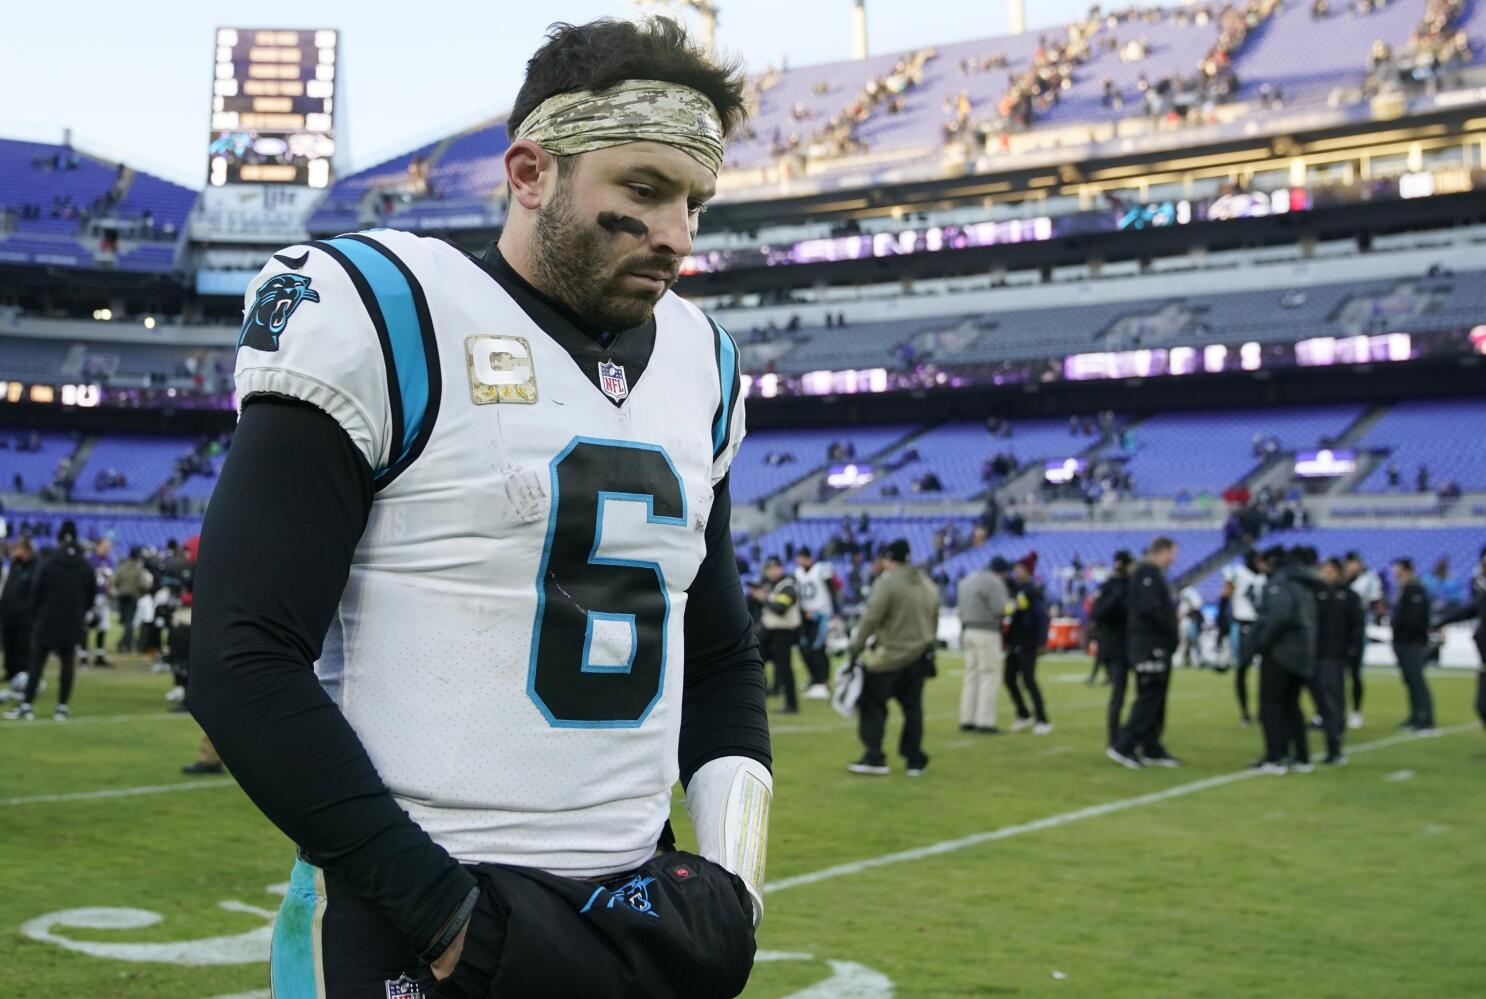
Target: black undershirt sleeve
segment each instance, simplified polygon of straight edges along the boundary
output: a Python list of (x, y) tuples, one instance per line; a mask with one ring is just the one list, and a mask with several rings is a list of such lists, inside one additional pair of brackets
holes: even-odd
[(474, 886), (474, 879), (405, 814), (385, 787), (354, 730), (314, 676), (313, 667), (347, 581), (352, 556), (367, 523), (372, 497), (372, 470), (341, 427), (325, 412), (287, 399), (260, 397), (247, 403), (205, 519), (195, 577), (188, 705), (243, 789), (268, 818), (292, 840), (309, 861), (335, 873), (404, 934), (415, 951), (427, 949)]
[(762, 660), (741, 585), (731, 535), (731, 502), (726, 475), (714, 490), (714, 502), (706, 530), (706, 556), (689, 590), (684, 624), (685, 672), (679, 747), (679, 761), (683, 788), (704, 764), (718, 758), (737, 756), (752, 758), (770, 767), (771, 755)]

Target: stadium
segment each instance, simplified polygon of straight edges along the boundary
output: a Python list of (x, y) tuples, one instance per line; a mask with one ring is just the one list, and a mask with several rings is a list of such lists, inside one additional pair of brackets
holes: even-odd
[[(1101, 10), (1031, 29), (1023, 2), (986, 16), (985, 33), (910, 49), (867, 45), (875, 4), (854, 0), (830, 15), (855, 57), (788, 67), (746, 65), (747, 120), (731, 134), (706, 214), (677, 265), (673, 291), (715, 326), (723, 382), (715, 449), (726, 451), (730, 381), (747, 423), (729, 467), (731, 547), (766, 658), (774, 797), (762, 920), (747, 997), (1476, 995), (1481, 967), (1465, 934), (1480, 888), (1486, 620), (1486, 309), (1486, 2), (1475, 0), (1235, 0)], [(524, 135), (505, 112), (348, 170), (335, 147), (344, 98), (356, 88), (354, 37), (328, 20), (317, 28), (218, 28), (214, 74), (200, 81), (212, 115), (195, 189), (71, 142), (0, 137), (0, 533), (8, 544), (0, 613), (9, 697), (0, 798), (9, 873), (0, 911), (0, 953), (19, 992), (62, 997), (297, 998), (268, 967), (297, 846), (259, 812), (192, 718), (194, 564), (240, 424), (244, 343), (328, 307), (264, 294), (265, 261), (299, 271), (291, 247), (422, 236), (480, 260), (518, 221), (507, 164)], [(1265, 631), (1265, 606), (1235, 581), (1332, 560), (1361, 607), (1355, 665), (1330, 699), (1318, 679), (1287, 695), (1310, 717), (1309, 756), (1270, 753), (1271, 664), (1237, 636)], [(888, 759), (862, 756), (847, 686), (879, 575), (897, 565), (933, 584), (933, 678), (921, 683), (925, 757), (897, 758), (898, 708), (888, 717)], [(1097, 607), (1123, 553), (1160, 552), (1177, 647), (1166, 648), (1157, 733), (1135, 752), (1145, 677), (1115, 666)], [(70, 712), (52, 713), (63, 679), (33, 651), (23, 577), (77, 547), (94, 574)], [(971, 604), (995, 564), (1015, 612), (996, 624), (990, 720), (970, 709)], [(628, 672), (642, 645), (635, 614), (590, 613), (581, 670)], [(722, 49), (746, 4), (612, 4), (615, 18), (667, 13)], [(589, 564), (661, 566), (598, 558), (606, 499), (643, 501), (652, 526), (663, 502), (609, 483), (600, 494)], [(395, 436), (416, 468), (412, 395), (392, 376)], [(621, 617), (632, 635), (623, 667), (589, 661)], [(678, 789), (670, 814), (683, 850), (700, 841)], [(517, 392), (531, 346), (483, 388)], [(815, 580), (831, 592), (823, 611), (787, 612)], [(1401, 616), (1416, 591), (1426, 603), (1417, 651)], [(444, 377), (444, 419), (466, 389), (459, 371)], [(633, 366), (629, 384), (594, 383), (618, 406), (640, 384)], [(551, 463), (554, 526), (562, 452)], [(506, 516), (466, 510), (474, 526)]]

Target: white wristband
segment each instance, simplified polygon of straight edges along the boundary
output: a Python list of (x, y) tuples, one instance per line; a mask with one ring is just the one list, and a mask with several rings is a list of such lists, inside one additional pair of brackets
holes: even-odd
[(762, 896), (764, 880), (769, 812), (772, 798), (772, 775), (762, 763), (747, 757), (725, 757), (708, 762), (698, 770), (687, 787), (685, 801), (697, 838), (700, 855), (732, 872), (742, 880), (753, 901), (755, 927), (761, 921), (763, 910)]

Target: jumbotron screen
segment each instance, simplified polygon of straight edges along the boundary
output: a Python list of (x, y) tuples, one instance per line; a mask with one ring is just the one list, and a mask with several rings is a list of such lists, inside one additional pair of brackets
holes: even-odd
[(216, 187), (239, 183), (298, 185), (324, 189), (332, 180), (331, 162), (334, 151), (334, 109), (338, 32), (326, 29), (308, 30), (222, 28), (217, 30), (209, 160), (209, 184)]

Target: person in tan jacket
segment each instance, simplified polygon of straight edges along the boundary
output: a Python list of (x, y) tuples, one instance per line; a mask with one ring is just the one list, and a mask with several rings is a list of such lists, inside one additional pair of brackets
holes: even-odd
[(859, 658), (867, 673), (858, 705), (859, 736), (865, 749), (863, 757), (846, 768), (856, 774), (885, 775), (891, 772), (882, 750), (888, 701), (897, 700), (905, 716), (898, 750), (907, 764), (906, 775), (921, 776), (930, 758), (922, 750), (923, 724), (922, 693), (925, 680), (933, 674), (933, 655), (937, 638), (940, 597), (937, 587), (923, 571), (909, 563), (909, 543), (901, 538), (885, 546), (879, 558), (879, 572), (869, 591), (866, 606), (851, 644), (851, 655)]

